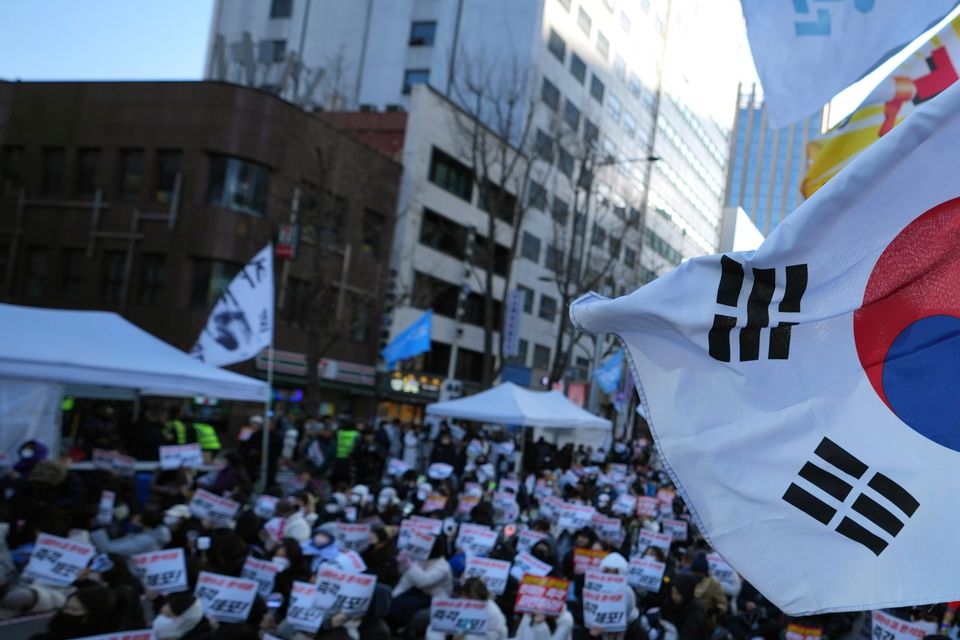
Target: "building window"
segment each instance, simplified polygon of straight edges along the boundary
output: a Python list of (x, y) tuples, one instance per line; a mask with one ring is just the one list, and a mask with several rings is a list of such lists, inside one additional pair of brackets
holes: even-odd
[(97, 172), (100, 150), (92, 148), (82, 148), (77, 150), (75, 170), (75, 193), (78, 195), (91, 195), (96, 192), (97, 184)]
[(585, 380), (589, 377), (589, 372), (590, 362), (588, 358), (577, 356), (572, 367), (574, 379)]
[(609, 47), (610, 49), (609, 41), (606, 37), (602, 32), (598, 31), (596, 46), (597, 51), (600, 53), (604, 62), (608, 59), (609, 55)]
[(557, 308), (557, 300), (550, 296), (541, 293), (540, 306), (538, 313), (538, 317), (553, 323), (556, 316)]
[(602, 81), (601, 82), (595, 73), (591, 77), (591, 81), (590, 92), (592, 97), (598, 102), (602, 104), (603, 102), (605, 87)]
[(551, 207), (551, 215), (554, 221), (558, 224), (565, 227), (568, 221), (570, 208), (568, 202), (557, 196), (554, 196)]
[(139, 149), (121, 149), (119, 156), (119, 175), (118, 196), (123, 199), (134, 199), (139, 198), (142, 178), (143, 155), (143, 151)]
[(258, 44), (258, 62), (265, 64), (279, 63), (283, 61), (286, 55), (286, 48), (287, 44), (286, 40), (279, 40), (270, 39), (266, 40), (260, 40)]
[(357, 300), (355, 304), (351, 325), (350, 338), (353, 342), (360, 343), (365, 343), (368, 339), (370, 319), (370, 306), (363, 300)]
[(24, 147), (20, 146), (4, 146), (0, 151), (0, 186), (5, 190), (20, 187), (22, 183), (22, 167), (24, 152)]
[(563, 254), (562, 250), (557, 245), (551, 244), (547, 246), (545, 260), (545, 267), (555, 273), (559, 273), (562, 270)]
[(440, 187), (468, 202), (472, 199), (473, 178), (469, 168), (449, 155), (434, 147), (432, 153), (429, 171), (429, 180)]
[(636, 261), (636, 251), (629, 247), (625, 247), (623, 259), (624, 263), (627, 267), (634, 268)]
[(584, 124), (584, 141), (592, 146), (595, 144), (599, 137), (599, 129), (593, 122), (588, 119), (585, 119)]
[(42, 151), (42, 160), (41, 193), (45, 195), (53, 195), (62, 193), (65, 151), (63, 148), (44, 148)]
[(539, 262), (541, 241), (540, 239), (528, 232), (524, 231), (522, 235), (521, 248), (521, 256), (533, 262)]
[(623, 57), (618, 54), (615, 54), (613, 69), (618, 78), (622, 81), (626, 81), (626, 63)]
[(518, 340), (518, 346), (517, 353), (513, 356), (509, 356), (507, 359), (509, 363), (522, 366), (526, 366), (527, 355), (529, 348), (529, 341), (522, 339)]
[(606, 230), (598, 225), (594, 225), (592, 230), (591, 243), (594, 247), (601, 247), (605, 244), (607, 236)]
[(581, 6), (578, 10), (578, 14), (577, 23), (582, 32), (589, 37), (592, 29), (592, 19)]
[(528, 187), (528, 197), (527, 202), (528, 206), (536, 208), (541, 210), (545, 210), (547, 205), (547, 192), (543, 185), (535, 181), (531, 180)]
[(107, 304), (120, 304), (123, 296), (126, 254), (124, 251), (106, 251), (102, 253), (100, 288), (100, 302)]
[(81, 298), (83, 293), (82, 289), (84, 270), (84, 251), (81, 249), (62, 249), (61, 254), (61, 296), (65, 299), (74, 300)]
[(310, 302), (310, 287), (307, 281), (290, 277), (286, 282), (283, 300), (283, 306), (277, 310), (282, 321), (295, 326), (304, 326), (309, 318)]
[(607, 110), (612, 120), (618, 123), (621, 115), (621, 104), (618, 98), (614, 95), (610, 94), (607, 99)]
[(652, 249), (663, 257), (674, 266), (679, 265), (682, 260), (682, 255), (661, 237), (650, 229), (644, 229), (644, 242)]
[(561, 146), (557, 145), (557, 165), (560, 171), (569, 178), (571, 177), (574, 169), (574, 159), (572, 155)]
[(631, 21), (630, 19), (624, 10), (621, 10), (620, 15), (620, 25), (625, 34), (629, 34), (631, 29)]
[(458, 379), (474, 382), (481, 382), (483, 375), (483, 367), (484, 357), (483, 353), (461, 347), (459, 347), (457, 353), (455, 371)]
[(489, 214), (495, 210), (496, 217), (512, 226), (517, 208), (517, 198), (511, 193), (489, 179), (485, 179), (483, 188), (478, 190), (478, 207)]
[(43, 297), (45, 293), (45, 287), (49, 269), (49, 252), (46, 248), (30, 247), (27, 253), (26, 276), (24, 284), (24, 296), (29, 299), (38, 299)]
[(566, 46), (564, 41), (555, 30), (551, 29), (549, 34), (548, 43), (548, 50), (563, 64), (565, 60), (565, 52)]
[(241, 265), (237, 264), (207, 259), (193, 259), (193, 275), (191, 291), (191, 309), (195, 310), (210, 311), (220, 296), (240, 270)]
[(567, 99), (565, 101), (563, 116), (564, 121), (575, 131), (577, 131), (579, 127), (581, 112), (571, 100)]
[(436, 30), (436, 21), (414, 21), (411, 26), (410, 38), (408, 44), (411, 46), (434, 46)]
[(162, 150), (157, 152), (156, 161), (156, 189), (155, 200), (160, 203), (169, 203), (172, 198), (177, 176), (180, 171), (181, 159), (182, 153), (178, 150)]
[(551, 110), (555, 111), (559, 108), (560, 98), (560, 93), (558, 88), (552, 83), (548, 79), (544, 78), (543, 81), (541, 95), (542, 100)]
[(138, 276), (138, 287), (137, 298), (139, 303), (145, 305), (154, 305), (159, 303), (165, 275), (165, 256), (161, 254), (143, 253), (140, 257)]
[(558, 0), (559, 4), (567, 11), (569, 12), (571, 5), (571, 0)]
[(628, 83), (628, 90), (635, 98), (640, 99), (642, 94), (642, 88), (639, 77), (635, 73), (631, 72), (629, 76)]
[(290, 18), (292, 13), (293, 0), (272, 0), (270, 10), (270, 18)]
[(611, 235), (609, 239), (609, 250), (611, 259), (616, 260), (619, 258), (622, 245), (621, 239), (615, 235)]
[(362, 220), (361, 229), (362, 248), (373, 257), (377, 258), (381, 257), (381, 252), (386, 230), (386, 219), (384, 215), (370, 209), (365, 209)]
[(522, 285), (517, 285), (517, 289), (521, 291), (524, 295), (522, 309), (524, 313), (531, 314), (533, 310), (534, 296), (535, 295), (533, 289)]
[(552, 137), (547, 134), (541, 129), (538, 128), (536, 134), (534, 148), (536, 155), (548, 162), (552, 162), (553, 158), (553, 147), (554, 141)]
[(467, 229), (461, 225), (429, 209), (424, 209), (419, 240), (421, 244), (451, 256), (459, 260), (464, 258), (467, 236)]
[(571, 53), (570, 72), (579, 83), (583, 84), (586, 76), (586, 63), (575, 53)]
[(429, 81), (429, 69), (412, 69), (410, 70), (405, 70), (403, 82), (403, 94), (408, 95), (411, 93), (413, 86), (420, 84), (427, 84)]
[(539, 344), (534, 344), (533, 359), (533, 363), (532, 361), (533, 368), (540, 369), (548, 369), (550, 365), (550, 360), (551, 352), (550, 348)]
[(626, 111), (623, 115), (623, 125), (625, 133), (631, 138), (635, 137), (636, 129), (636, 118), (631, 114)]
[(262, 217), (266, 212), (269, 172), (265, 166), (249, 161), (223, 155), (210, 154), (210, 176), (207, 194), (207, 204)]

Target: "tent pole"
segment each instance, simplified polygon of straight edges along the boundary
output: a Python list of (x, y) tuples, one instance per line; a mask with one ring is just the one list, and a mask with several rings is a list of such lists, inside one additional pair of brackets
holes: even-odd
[(267, 482), (269, 448), (270, 436), (269, 438), (270, 413), (273, 396), (274, 352), (272, 340), (268, 347), (267, 379), (268, 387), (268, 393), (264, 409), (264, 419), (261, 431), (261, 458), (259, 488), (260, 493), (265, 493), (268, 487)]

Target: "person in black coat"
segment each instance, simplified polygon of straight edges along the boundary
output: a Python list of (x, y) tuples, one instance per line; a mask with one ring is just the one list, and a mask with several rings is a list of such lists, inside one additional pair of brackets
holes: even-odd
[(707, 640), (710, 635), (705, 612), (694, 596), (694, 590), (700, 579), (699, 575), (687, 573), (681, 573), (676, 575), (670, 586), (669, 597), (664, 600), (661, 616), (676, 627), (678, 635), (678, 640)]
[(381, 525), (371, 528), (371, 543), (361, 555), (363, 560), (368, 567), (367, 571), (377, 576), (378, 584), (394, 587), (400, 579), (400, 572), (396, 557), (397, 553), (395, 544), (386, 531)]

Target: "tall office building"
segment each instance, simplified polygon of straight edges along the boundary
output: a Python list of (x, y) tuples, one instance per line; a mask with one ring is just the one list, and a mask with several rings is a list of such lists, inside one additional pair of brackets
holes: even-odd
[(823, 112), (818, 112), (790, 126), (777, 130), (770, 129), (767, 124), (767, 111), (756, 85), (741, 85), (738, 91), (735, 131), (726, 183), (725, 205), (729, 207), (741, 207), (750, 217), (759, 230), (766, 236), (792, 211), (803, 202), (800, 186), (806, 171), (806, 145), (820, 134)]

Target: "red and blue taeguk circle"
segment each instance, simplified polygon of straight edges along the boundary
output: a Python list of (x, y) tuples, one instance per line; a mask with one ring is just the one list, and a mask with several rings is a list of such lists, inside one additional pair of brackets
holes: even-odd
[(919, 216), (900, 232), (880, 256), (867, 283), (862, 307), (854, 314), (854, 333), (859, 359), (877, 395), (906, 425), (932, 441), (960, 452), (960, 197), (936, 206)]

